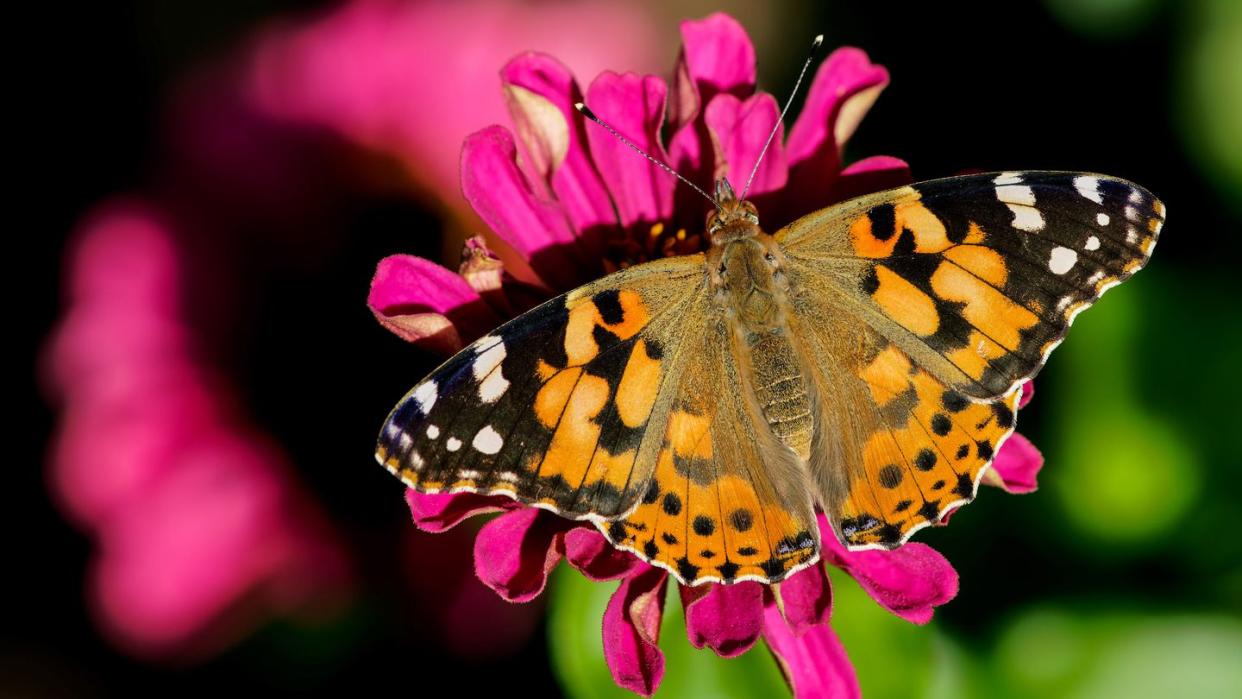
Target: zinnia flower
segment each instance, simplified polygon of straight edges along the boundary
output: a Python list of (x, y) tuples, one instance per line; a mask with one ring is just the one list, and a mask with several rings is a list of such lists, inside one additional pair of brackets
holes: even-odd
[(135, 200), (109, 203), (85, 222), (74, 242), (66, 276), (68, 309), (53, 339), (48, 367), (54, 390), (64, 409), (50, 464), (51, 487), (63, 510), (96, 539), (99, 548), (91, 567), (91, 597), (99, 621), (116, 643), (136, 654), (149, 657), (199, 655), (219, 649), (269, 616), (335, 605), (349, 584), (349, 571), (337, 540), (307, 495), (292, 481), (279, 450), (242, 421), (224, 384), (195, 357), (196, 340), (184, 319), (181, 300), (184, 271), (168, 223), (153, 205)]
[[(888, 80), (888, 73), (856, 48), (837, 49), (817, 70), (800, 117), (785, 140), (776, 99), (755, 89), (754, 49), (741, 26), (725, 14), (682, 24), (683, 47), (670, 90), (661, 77), (603, 72), (581, 93), (569, 70), (550, 56), (521, 54), (502, 69), (501, 79), (514, 127), (491, 126), (468, 137), (462, 149), (462, 187), (467, 199), (510, 255), (503, 264), (480, 237), (469, 242), (458, 274), (418, 257), (395, 255), (380, 262), (367, 301), (379, 321), (406, 339), (443, 352), (453, 351), (535, 302), (617, 268), (654, 257), (699, 251), (704, 245), (703, 224), (707, 203), (603, 130), (586, 124), (572, 105), (581, 100), (625, 136), (696, 183), (727, 176), (744, 182), (772, 128), (779, 129), (750, 189), (768, 230), (841, 199), (906, 183), (910, 177), (904, 161), (879, 155), (842, 168), (841, 149)], [(474, 545), (476, 575), (507, 601), (526, 602), (541, 594), (549, 572), (563, 559), (593, 581), (620, 580), (602, 621), (606, 659), (617, 684), (644, 695), (656, 691), (665, 663), (657, 643), (669, 574), (611, 546), (595, 528), (502, 498), (466, 494), (425, 495), (409, 490), (406, 495), (416, 526), (427, 532), (442, 532), (472, 515), (490, 511), (503, 513), (482, 526)], [(798, 696), (858, 696), (858, 684), (844, 649), (830, 626), (831, 592), (824, 566), (816, 564), (771, 587), (752, 582), (679, 587), (690, 643), (728, 657), (743, 653), (763, 637)], [(879, 604), (912, 623), (928, 623), (935, 607), (952, 599), (958, 590), (957, 574), (943, 556), (923, 543), (908, 543), (894, 551), (846, 551), (821, 515), (822, 561), (848, 572)], [(992, 482), (1014, 491), (1032, 488), (1041, 459), (1030, 443), (1015, 436), (1001, 449)], [(667, 150), (660, 137), (667, 105), (670, 120)]]

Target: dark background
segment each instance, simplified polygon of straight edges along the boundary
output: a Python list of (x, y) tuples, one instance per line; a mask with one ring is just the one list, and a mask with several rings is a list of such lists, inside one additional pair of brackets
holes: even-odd
[[(20, 223), (8, 233), (20, 253), (11, 254), (21, 367), (17, 456), (11, 460), (6, 539), (15, 552), (6, 567), (0, 693), (122, 695), (144, 690), (205, 694), (235, 688), (334, 692), (395, 682), (413, 692), (434, 677), (476, 690), (561, 692), (540, 634), (515, 656), (483, 663), (454, 656), (408, 620), (416, 617), (386, 546), (409, 524), (399, 492), (370, 462), (369, 445), (389, 406), (435, 362), (381, 330), (363, 305), (375, 261), (396, 251), (439, 257), (440, 214), (421, 200), (390, 189), (343, 185), (331, 174), (312, 177), (313, 186), (336, 193), (312, 206), (320, 215), (286, 219), (306, 244), (274, 243), (236, 232), (224, 240), (194, 237), (190, 246), (222, 245), (201, 274), (234, 275), (224, 319), (191, 305), (210, 340), (205, 355), (233, 380), (250, 417), (285, 448), (304, 484), (344, 534), (358, 565), (358, 599), (342, 620), (309, 629), (277, 620), (210, 660), (150, 663), (131, 659), (103, 641), (93, 626), (82, 587), (92, 543), (64, 520), (49, 499), (43, 468), (56, 414), (36, 368), (60, 309), (63, 245), (85, 211), (114, 192), (165, 190), (182, 176), (161, 134), (170, 93), (186, 72), (225, 53), (265, 18), (304, 12), (326, 3), (250, 2), (179, 4), (117, 2), (61, 8), (30, 21), (37, 39), (17, 69), (30, 84), (9, 137), (34, 157), (18, 166)], [(1185, 62), (1194, 49), (1200, 20), (1181, 3), (1135, 3), (1133, 23), (1080, 21), (1053, 3), (775, 4), (794, 19), (773, 23), (778, 36), (759, 39), (760, 87), (783, 97), (791, 86), (806, 34), (827, 30), (826, 45), (857, 44), (894, 78), (850, 145), (850, 155), (893, 154), (910, 162), (917, 180), (973, 169), (1070, 169), (1102, 172), (1138, 181), (1166, 202), (1170, 216), (1150, 269), (1115, 294), (1137, 293), (1139, 328), (1124, 351), (1135, 360), (1138, 407), (1161, 420), (1192, 450), (1199, 484), (1191, 503), (1158, 533), (1117, 541), (1087, 533), (1066, 515), (1062, 500), (1088, 496), (1052, 458), (1073, 451), (1061, 445), (1064, 415), (1095, 414), (1112, 404), (1093, 401), (1092, 372), (1071, 373), (1054, 357), (1019, 428), (1050, 456), (1039, 493), (1016, 499), (989, 492), (947, 528), (921, 537), (946, 554), (962, 575), (962, 594), (937, 615), (937, 626), (981, 655), (1020, 609), (1051, 600), (1073, 611), (1104, 605), (1130, 614), (1195, 613), (1236, 620), (1242, 609), (1238, 532), (1237, 372), (1238, 358), (1239, 193), (1195, 156)], [(317, 163), (329, 169), (349, 147), (323, 134), (299, 133), (290, 137), (315, 144)], [(1117, 350), (1106, 337), (1085, 349), (1088, 363), (1108, 364)], [(316, 400), (290, 400), (310, 382)], [(709, 10), (691, 3), (687, 17)], [(1094, 435), (1105, 446), (1118, 435)]]

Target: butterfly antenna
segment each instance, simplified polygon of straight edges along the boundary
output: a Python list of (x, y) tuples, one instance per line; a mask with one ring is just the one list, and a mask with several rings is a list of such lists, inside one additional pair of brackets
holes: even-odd
[(743, 190), (741, 199), (745, 200), (747, 194), (756, 175), (761, 162), (783, 121), (786, 113), (787, 113), (809, 67), (814, 59), (819, 48), (822, 44), (824, 36), (820, 34), (814, 38), (809, 53), (799, 74), (796, 82), (784, 106), (776, 123), (762, 149)]
[(611, 126), (596, 115), (582, 102), (578, 102), (573, 106), (588, 119), (605, 128), (610, 134), (660, 168), (673, 175), (699, 193), (719, 209), (719, 203), (702, 189), (667, 165), (649, 154), (641, 148), (622, 135)]

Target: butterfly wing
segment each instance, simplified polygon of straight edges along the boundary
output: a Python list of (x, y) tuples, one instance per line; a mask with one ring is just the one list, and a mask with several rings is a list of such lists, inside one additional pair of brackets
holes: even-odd
[(626, 269), (549, 301), (491, 332), (454, 356), (411, 390), (391, 413), (379, 437), (376, 458), (410, 487), (423, 492), (470, 492), (505, 495), (573, 518), (593, 521), (614, 544), (672, 572), (686, 584), (737, 579), (774, 581), (815, 560), (818, 552), (810, 487), (805, 477), (772, 478), (773, 467), (801, 473), (770, 437), (759, 433), (750, 410), (741, 406), (741, 380), (718, 313), (713, 312), (702, 254), (661, 260)]
[(778, 233), (794, 289), (794, 331), (808, 356), (822, 358), (810, 371), (820, 402), (820, 443), (812, 466), (823, 504), (844, 542), (854, 547), (899, 545), (919, 527), (938, 521), (945, 510), (973, 498), (979, 479), (1012, 426), (1019, 384), (1037, 373), (1079, 312), (1146, 264), (1163, 222), (1164, 206), (1143, 188), (1119, 179), (1083, 173), (1025, 172), (965, 176), (931, 181), (859, 198), (805, 217)]

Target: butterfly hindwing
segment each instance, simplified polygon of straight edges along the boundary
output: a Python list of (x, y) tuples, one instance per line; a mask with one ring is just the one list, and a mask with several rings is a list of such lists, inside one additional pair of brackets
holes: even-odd
[(818, 560), (819, 542), (813, 508), (813, 490), (805, 469), (789, 450), (775, 440), (754, 404), (730, 336), (733, 330), (718, 318), (703, 314), (686, 318), (682, 331), (687, 337), (687, 360), (674, 366), (678, 382), (651, 481), (640, 505), (623, 519), (598, 525), (614, 545), (637, 553), (645, 559), (670, 570), (684, 584), (749, 580), (774, 583)]
[(897, 546), (923, 525), (937, 523), (946, 510), (973, 498), (982, 474), (1013, 427), (1020, 383), (1036, 374), (1080, 311), (1146, 264), (1163, 222), (1164, 206), (1143, 189), (1119, 179), (1080, 173), (1022, 172), (966, 176), (926, 182), (853, 200), (807, 216), (778, 233), (793, 288), (791, 329), (809, 358), (807, 374), (820, 397), (816, 447), (810, 464), (823, 506), (843, 542), (855, 548)]

